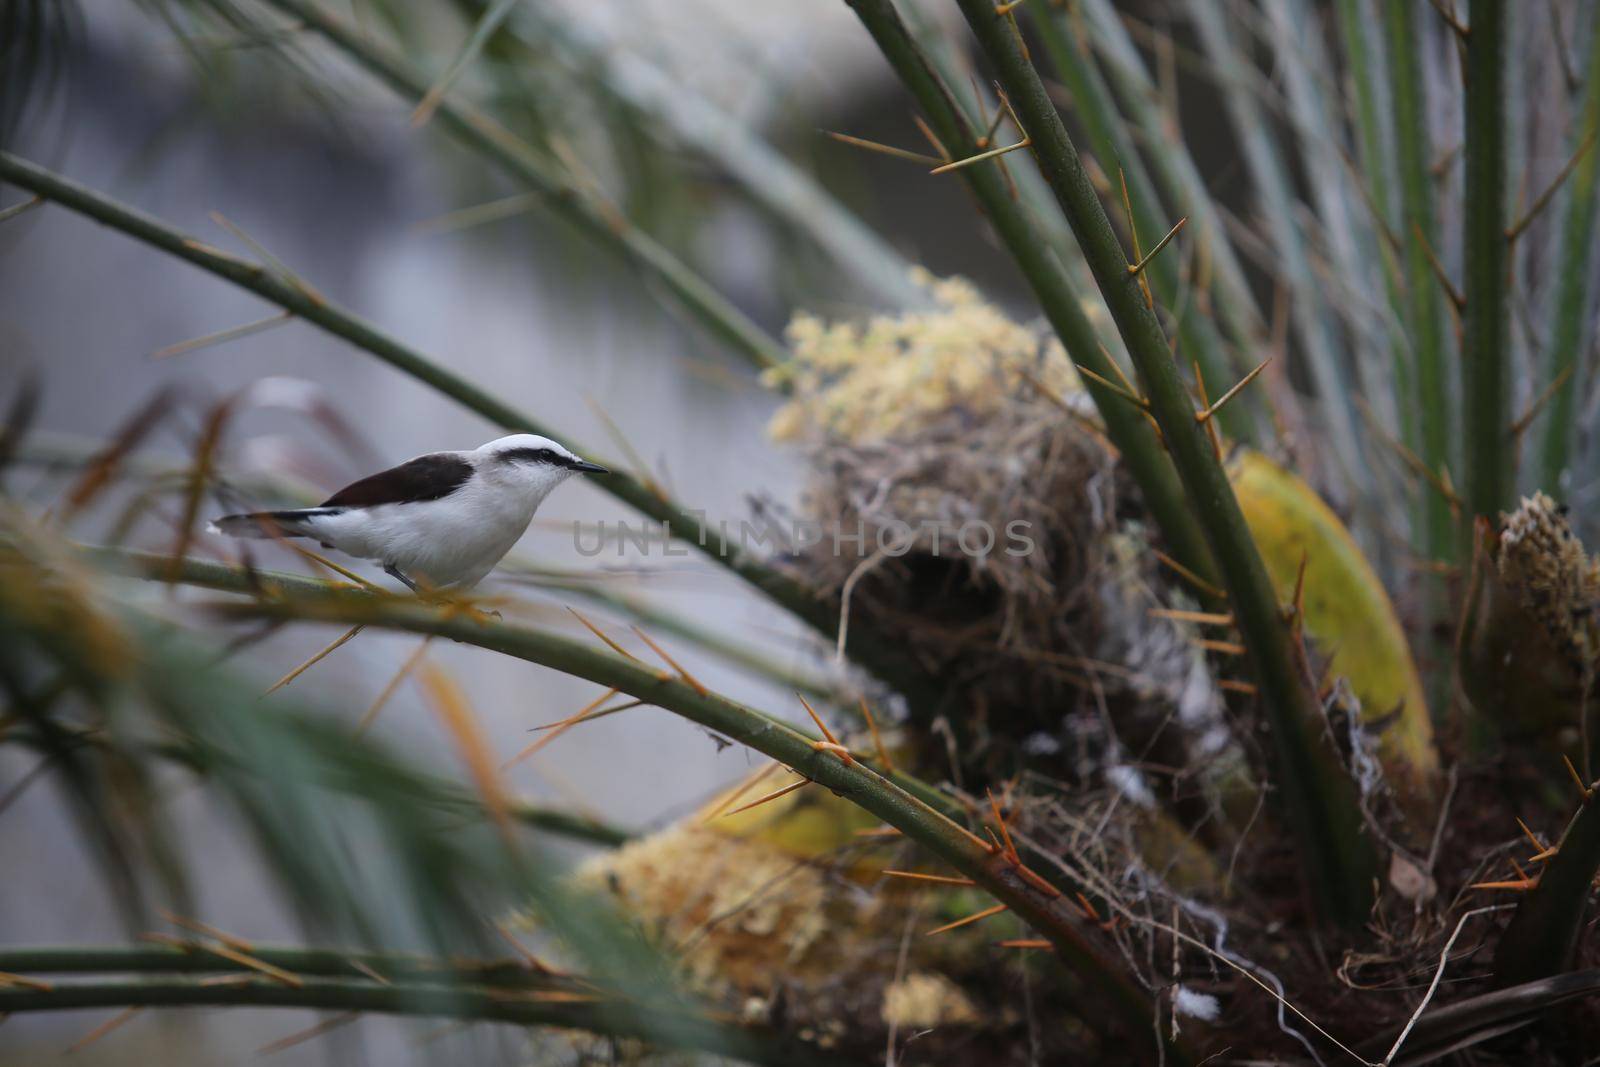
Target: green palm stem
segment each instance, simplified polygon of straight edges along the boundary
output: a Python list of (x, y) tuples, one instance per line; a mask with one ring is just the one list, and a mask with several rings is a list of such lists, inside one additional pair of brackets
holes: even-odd
[(1505, 0), (1472, 0), (1466, 53), (1464, 246), (1465, 252), (1465, 325), (1462, 429), (1465, 464), (1465, 500), (1473, 515), (1494, 516), (1513, 503), (1515, 450), (1510, 439), (1513, 418), (1511, 380), (1509, 242), (1506, 217)]
[[(532, 969), (524, 958), (446, 958), (422, 954), (304, 947), (250, 943), (245, 950), (252, 959), (301, 977), (373, 979), (375, 973), (388, 980), (434, 984), (466, 984), (517, 989), (574, 990), (587, 988), (586, 982)], [(203, 951), (203, 942), (155, 943), (127, 946), (46, 945), (0, 948), (0, 971), (9, 974), (260, 974), (244, 963)]]
[[(433, 120), (464, 144), (543, 197), (548, 207), (597, 243), (610, 248), (663, 284), (664, 289), (712, 334), (757, 367), (777, 366), (789, 357), (783, 345), (742, 313), (674, 254), (600, 201), (564, 170), (472, 106), (453, 100), (440, 102)], [(266, 0), (271, 5), (314, 31), (413, 104), (423, 100), (431, 86), (430, 80), (356, 28), (330, 14), (312, 0)]]
[[(910, 36), (942, 83), (969, 125), (987, 129), (999, 105), (982, 87), (969, 55), (945, 24), (931, 17), (929, 11), (918, 5), (907, 6), (900, 13)], [(1014, 152), (1005, 159), (1005, 170), (1015, 184), (1016, 192), (1042, 240), (1061, 262), (1070, 281), (1086, 292), (1090, 284), (1090, 274), (1067, 224), (1051, 206), (1053, 202), (1046, 184), (1031, 161)], [(1117, 355), (1117, 339), (1113, 336), (1100, 339)]]
[(1571, 174), (1552, 274), (1555, 281), (1549, 313), (1549, 384), (1567, 378), (1553, 393), (1545, 415), (1539, 455), (1539, 487), (1558, 499), (1567, 499), (1570, 492), (1569, 464), (1574, 441), (1577, 401), (1587, 393), (1583, 357), (1592, 339), (1590, 311), (1587, 298), (1596, 242), (1600, 242), (1596, 226), (1597, 209), (1600, 205), (1600, 85), (1600, 15), (1594, 16), (1581, 115), (1571, 140), (1572, 152), (1583, 152)]
[(1291, 295), (1291, 315), (1318, 397), (1322, 428), (1327, 431), (1330, 451), (1344, 483), (1360, 492), (1370, 507), (1378, 507), (1365, 474), (1369, 469), (1356, 424), (1346, 363), (1339, 356), (1343, 349), (1326, 304), (1326, 287), (1313, 270), (1306, 237), (1299, 222), (1296, 198), (1285, 160), (1256, 96), (1241, 78), (1249, 68), (1220, 5), (1201, 0), (1190, 0), (1188, 10), (1206, 54), (1220, 74), (1218, 85), (1253, 186), (1261, 202), (1260, 216), (1269, 233)]
[(1372, 241), (1364, 232), (1362, 256), (1366, 263), (1383, 263), (1382, 272), (1390, 313), (1385, 322), (1391, 353), (1389, 368), (1391, 379), (1387, 392), (1394, 406), (1391, 414), (1397, 421), (1401, 439), (1415, 454), (1420, 451), (1418, 418), (1409, 399), (1416, 395), (1409, 344), (1402, 323), (1406, 313), (1405, 296), (1389, 241), (1404, 242), (1400, 234), (1395, 161), (1391, 151), (1393, 99), (1383, 53), (1387, 46), (1376, 29), (1377, 16), (1369, 0), (1338, 0), (1337, 9), (1343, 51), (1355, 92), (1354, 122), (1358, 144), (1358, 157), (1367, 186), (1367, 199), (1380, 231)]
[[(1068, 33), (1068, 15), (1041, 8), (1033, 22), (1051, 60), (1053, 72), (1071, 95), (1074, 115), (1085, 125), (1089, 145), (1107, 176), (1119, 170), (1127, 183), (1133, 218), (1131, 222), (1145, 247), (1153, 243), (1177, 220), (1160, 218), (1161, 200), (1126, 125), (1116, 111), (1110, 91), (1085, 48), (1078, 47)], [(1251, 369), (1254, 345), (1247, 352), (1228, 354), (1215, 323), (1186, 290), (1192, 283), (1182, 276), (1180, 257), (1158, 256), (1147, 269), (1157, 301), (1173, 311), (1180, 350), (1198, 361), (1209, 388), (1215, 389)], [(1231, 404), (1221, 414), (1221, 425), (1231, 437), (1248, 443), (1259, 442), (1255, 409), (1259, 406), (1258, 394), (1239, 398), (1243, 403)]]
[(557, 593), (607, 609), (656, 633), (665, 633), (686, 641), (754, 677), (784, 689), (827, 701), (839, 700), (840, 686), (830, 685), (824, 677), (791, 668), (745, 643), (733, 641), (724, 635), (679, 613), (662, 609), (643, 596), (611, 588), (581, 574), (563, 575), (543, 571), (520, 560), (507, 558), (499, 568), (508, 575), (516, 576), (540, 589)]
[[(1404, 342), (1396, 321), (1397, 280), (1390, 269), (1374, 270), (1374, 265), (1385, 263), (1379, 228), (1389, 226), (1388, 216), (1373, 216), (1351, 188), (1350, 151), (1343, 114), (1336, 107), (1336, 74), (1323, 39), (1319, 12), (1309, 0), (1287, 0), (1267, 7), (1267, 41), (1274, 54), (1286, 58), (1275, 66), (1286, 91), (1289, 127), (1299, 140), (1300, 156), (1318, 220), (1318, 245), (1333, 264), (1321, 273), (1325, 309), (1331, 322), (1342, 323), (1365, 402), (1383, 419), (1399, 416), (1392, 353)], [(1404, 507), (1403, 487), (1395, 483), (1393, 465), (1374, 463), (1370, 448), (1364, 457), (1360, 495), (1367, 508), (1380, 507), (1369, 526), (1378, 527)], [(1367, 538), (1362, 548), (1375, 555), (1390, 547), (1386, 538)], [(1375, 94), (1370, 85), (1362, 90), (1369, 99)]]
[(1194, 236), (1185, 239), (1198, 241), (1215, 272), (1214, 296), (1220, 319), (1234, 345), (1242, 351), (1255, 351), (1267, 342), (1266, 326), (1242, 264), (1210, 190), (1181, 135), (1178, 117), (1163, 109), (1158, 91), (1112, 0), (1078, 0), (1087, 42), (1104, 59), (1108, 76), (1117, 89), (1128, 122), (1170, 204), (1184, 204)]
[(1503, 988), (1561, 973), (1570, 967), (1596, 875), (1600, 872), (1600, 801), (1591, 788), (1558, 844), (1558, 851), (1544, 865), (1533, 888), (1527, 892), (1500, 939), (1494, 961), (1494, 983)]
[[(618, 827), (575, 812), (513, 800), (505, 808), (510, 818), (521, 825), (586, 844), (604, 847), (617, 847), (633, 839), (635, 835)], [(419, 775), (427, 794), (440, 808), (487, 817), (482, 800), (444, 778), (434, 779)], [(170, 761), (200, 775), (207, 773), (209, 767), (192, 746), (176, 741), (153, 742), (148, 749), (151, 755)], [(50, 741), (32, 729), (17, 727), (0, 735), (0, 744), (16, 744), (46, 754), (50, 752)], [(61, 726), (58, 737), (74, 746), (94, 746), (106, 743), (104, 734), (95, 730)]]
[[(334, 304), (296, 280), (211, 248), (146, 214), (0, 150), (0, 179), (28, 190), (184, 260), (257, 295), (394, 366), (505, 429), (563, 437), (535, 419)], [(594, 484), (652, 519), (663, 522), (675, 537), (690, 543), (830, 639), (836, 634), (837, 616), (814, 591), (725, 540), (714, 527), (674, 503), (657, 488), (625, 475), (613, 465), (614, 473)], [(895, 645), (861, 626), (852, 628), (849, 653), (856, 662), (906, 694), (915, 706), (937, 707), (937, 693), (922, 671)]]
[[(1096, 987), (1111, 1011), (1132, 1033), (1147, 1033), (1155, 1010), (1149, 996), (1098, 943), (1086, 935), (1083, 913), (1055, 890), (1044, 891), (1036, 874), (1029, 880), (1004, 853), (991, 849), (945, 814), (952, 803), (934, 789), (899, 771), (886, 778), (861, 757), (846, 761), (782, 720), (706, 690), (690, 679), (596, 647), (598, 643), (475, 617), (446, 605), (431, 605), (417, 598), (383, 595), (302, 576), (242, 569), (208, 561), (113, 549), (89, 549), (88, 557), (101, 566), (155, 581), (172, 582), (261, 598), (232, 606), (234, 614), (258, 618), (332, 622), (442, 637), (544, 666), (610, 688), (676, 714), (768, 756), (870, 812), (964, 874), (1051, 942), (1059, 958)], [(1183, 1049), (1170, 1047), (1167, 1052), (1185, 1062)]]
[[(961, 172), (1007, 250), (1011, 253), (1072, 360), (1113, 383), (1120, 376), (1100, 343), (1060, 262), (1039, 240), (1031, 217), (1012, 196), (1003, 176), (992, 161), (963, 168)], [(1113, 443), (1119, 449), (1175, 557), (1207, 578), (1215, 574), (1201, 531), (1185, 499), (1174, 469), (1143, 413), (1120, 394), (1092, 380), (1085, 382)], [(917, 103), (935, 133), (955, 160), (978, 154), (976, 133), (889, 0), (847, 0)]]
[(998, 73), (1032, 140), (1032, 149), (1082, 247), (1137, 371), (1191, 504), (1205, 532), (1236, 623), (1245, 641), (1270, 727), (1277, 767), (1275, 778), (1296, 833), (1306, 882), (1324, 916), (1350, 926), (1365, 920), (1376, 864), (1370, 841), (1363, 836), (1358, 798), (1333, 746), (1296, 635), (1292, 633), (1219, 458), (1178, 373), (1157, 316), (1149, 306), (1075, 148), (1009, 17), (997, 12), (991, 0), (957, 0), (985, 55)]
[(663, 130), (674, 140), (702, 155), (735, 181), (747, 196), (772, 215), (816, 243), (842, 271), (869, 288), (884, 303), (895, 308), (927, 305), (927, 293), (911, 281), (911, 263), (813, 178), (749, 130), (749, 126), (646, 59), (609, 42), (571, 18), (558, 17), (538, 5), (522, 5), (502, 36), (516, 45), (514, 55), (522, 62), (531, 62), (535, 55), (522, 27), (549, 43), (552, 59), (574, 73), (593, 73), (604, 90), (652, 131)]
[[(1432, 14), (1423, 6), (1404, 3), (1382, 3), (1389, 75), (1394, 97), (1394, 140), (1390, 149), (1399, 173), (1401, 207), (1399, 236), (1404, 248), (1404, 284), (1408, 311), (1406, 316), (1413, 368), (1410, 379), (1416, 390), (1401, 403), (1418, 414), (1421, 461), (1436, 475), (1452, 467), (1453, 389), (1447, 369), (1443, 295), (1430, 263), (1428, 249), (1439, 247), (1434, 213), (1427, 106), (1416, 20)], [(1414, 526), (1413, 546), (1431, 559), (1448, 562), (1457, 558), (1456, 525), (1449, 500), (1424, 482), (1420, 489), (1418, 519)]]
[(127, 1007), (273, 1007), (334, 1012), (357, 1012), (489, 1021), (517, 1025), (588, 1031), (605, 1037), (632, 1039), (774, 1067), (824, 1067), (842, 1062), (838, 1056), (758, 1027), (726, 1022), (676, 1009), (654, 1008), (631, 1002), (579, 1002), (538, 1000), (531, 991), (471, 985), (444, 985), (403, 982), (383, 984), (366, 979), (306, 978), (290, 983), (263, 976), (224, 985), (191, 978), (125, 979), (50, 984), (48, 989), (14, 985), (0, 988), (0, 1014)]

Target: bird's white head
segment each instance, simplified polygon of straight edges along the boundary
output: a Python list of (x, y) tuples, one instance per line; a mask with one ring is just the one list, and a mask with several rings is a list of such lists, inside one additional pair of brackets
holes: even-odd
[(514, 434), (487, 443), (477, 450), (480, 474), (488, 481), (520, 488), (534, 499), (535, 505), (557, 486), (573, 475), (579, 473), (607, 474), (607, 468), (584, 460), (559, 443), (542, 436), (530, 434)]

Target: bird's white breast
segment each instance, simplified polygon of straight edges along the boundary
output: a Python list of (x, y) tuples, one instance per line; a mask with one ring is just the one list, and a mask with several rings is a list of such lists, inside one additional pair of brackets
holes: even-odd
[(535, 495), (508, 491), (506, 486), (490, 484), (477, 472), (464, 486), (442, 499), (355, 509), (318, 520), (317, 534), (346, 554), (394, 565), (409, 576), (435, 586), (471, 587), (483, 579), (526, 531), (540, 500)]

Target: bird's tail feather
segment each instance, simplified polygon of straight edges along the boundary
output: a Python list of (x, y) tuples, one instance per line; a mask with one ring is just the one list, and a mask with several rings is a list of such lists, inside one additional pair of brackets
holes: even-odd
[(331, 509), (313, 508), (236, 514), (221, 517), (210, 523), (209, 528), (210, 532), (238, 538), (268, 538), (312, 536), (309, 521), (321, 515), (329, 514)]

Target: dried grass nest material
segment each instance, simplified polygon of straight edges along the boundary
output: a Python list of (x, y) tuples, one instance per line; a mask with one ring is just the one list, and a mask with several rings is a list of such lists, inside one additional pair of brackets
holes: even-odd
[(861, 322), (826, 323), (804, 314), (788, 330), (796, 358), (783, 370), (792, 396), (771, 423), (773, 437), (795, 442), (806, 451), (811, 472), (800, 510), (814, 533), (786, 561), (812, 586), (826, 591), (846, 622), (868, 620), (876, 631), (896, 635), (935, 674), (946, 681), (981, 734), (986, 720), (1017, 743), (1049, 746), (1056, 741), (1063, 716), (1090, 686), (1174, 695), (1186, 688), (1198, 659), (1184, 640), (1157, 642), (1171, 654), (1131, 669), (1122, 665), (1133, 645), (1148, 653), (1151, 624), (1137, 590), (1156, 581), (1150, 552), (1128, 554), (1118, 540), (1143, 539), (1142, 512), (1066, 353), (1043, 329), (1015, 323), (962, 280), (924, 280), (935, 307)]

